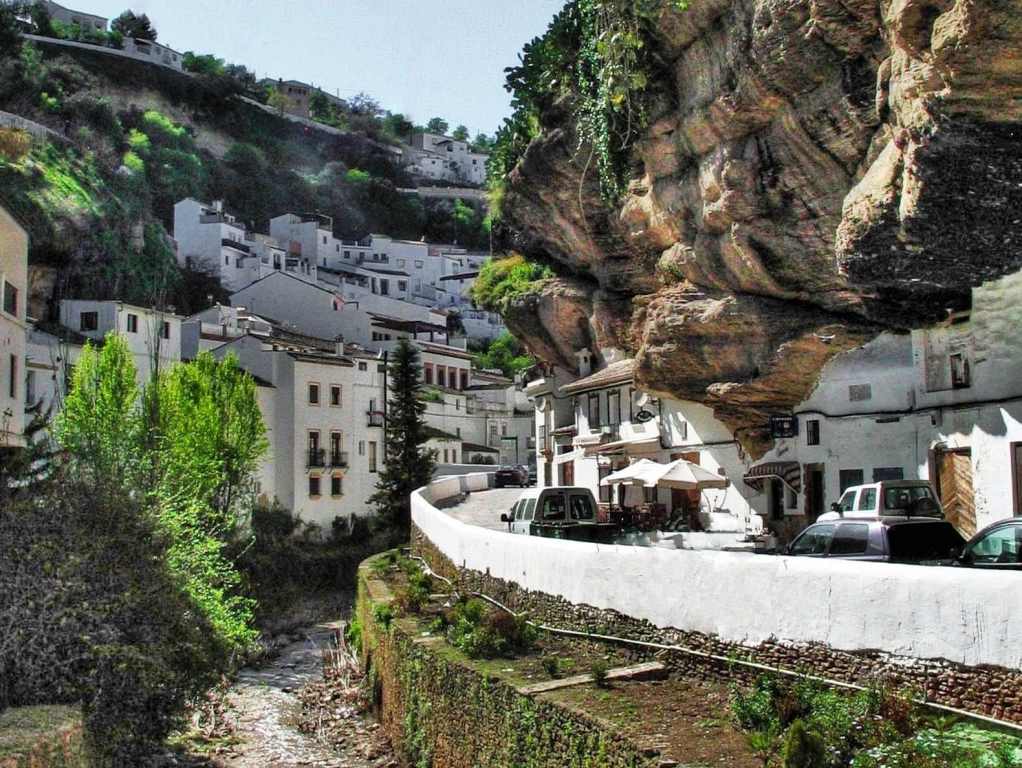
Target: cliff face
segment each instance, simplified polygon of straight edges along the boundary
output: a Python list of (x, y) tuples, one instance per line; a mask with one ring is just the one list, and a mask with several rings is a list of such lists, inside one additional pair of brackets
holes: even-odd
[(511, 175), (499, 237), (502, 246), (557, 263), (564, 275), (513, 307), (506, 321), (544, 358), (565, 364), (580, 346), (620, 349), (636, 357), (642, 386), (711, 405), (755, 455), (766, 450), (765, 416), (788, 409), (807, 396), (828, 359), (871, 338), (881, 329), (904, 329), (945, 317), (948, 309), (968, 306), (970, 287), (1022, 267), (1022, 1), (1002, 0), (693, 0), (687, 12), (663, 11), (653, 41), (669, 75), (659, 84), (658, 108), (641, 140), (632, 147), (630, 190), (618, 207), (604, 205), (584, 147), (579, 150), (569, 105), (560, 104), (543, 117), (544, 130)]

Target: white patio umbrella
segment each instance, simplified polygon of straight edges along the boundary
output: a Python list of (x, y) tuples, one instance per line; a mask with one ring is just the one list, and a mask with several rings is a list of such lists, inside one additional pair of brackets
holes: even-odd
[(653, 467), (645, 467), (638, 475), (646, 487), (660, 486), (670, 488), (685, 490), (726, 489), (729, 485), (728, 479), (686, 460), (679, 459), (665, 465), (657, 464)]
[(642, 482), (636, 477), (645, 470), (651, 467), (660, 467), (658, 463), (648, 459), (640, 459), (640, 460), (618, 471), (607, 476), (600, 481), (600, 486), (608, 486), (618, 484), (628, 484)]

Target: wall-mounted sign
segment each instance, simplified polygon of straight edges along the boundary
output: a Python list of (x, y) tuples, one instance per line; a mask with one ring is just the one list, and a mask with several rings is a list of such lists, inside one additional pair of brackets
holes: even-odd
[(770, 429), (771, 437), (775, 439), (798, 437), (799, 431), (799, 422), (797, 416), (774, 416), (770, 418)]
[(638, 411), (634, 416), (633, 420), (639, 423), (645, 423), (651, 421), (656, 418), (656, 414), (644, 408)]

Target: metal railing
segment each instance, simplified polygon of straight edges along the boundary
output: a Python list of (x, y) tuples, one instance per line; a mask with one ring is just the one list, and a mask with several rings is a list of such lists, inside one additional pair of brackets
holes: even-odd
[(332, 467), (339, 468), (346, 467), (349, 465), (348, 452), (339, 452), (331, 451), (330, 464)]
[(318, 449), (309, 449), (307, 456), (307, 468), (321, 468), (326, 466), (326, 453), (325, 449), (320, 448)]
[(384, 427), (385, 424), (385, 420), (383, 412), (377, 411), (367, 411), (367, 425), (370, 427)]

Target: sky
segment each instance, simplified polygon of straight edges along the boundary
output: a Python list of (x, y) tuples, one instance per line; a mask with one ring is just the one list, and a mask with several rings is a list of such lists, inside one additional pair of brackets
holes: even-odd
[(365, 90), (387, 109), (411, 115), (420, 124), (439, 115), (453, 126), (465, 124), (473, 136), (478, 130), (491, 135), (509, 113), (509, 95), (503, 90), (504, 68), (515, 64), (522, 45), (543, 32), (554, 14), (563, 6), (565, 0), (445, 0), (433, 3), (422, 0), (217, 0), (61, 0), (65, 6), (114, 18), (128, 6), (137, 13), (147, 13), (158, 32), (159, 41), (182, 52), (208, 53), (255, 70), (257, 75), (307, 81), (344, 98)]

